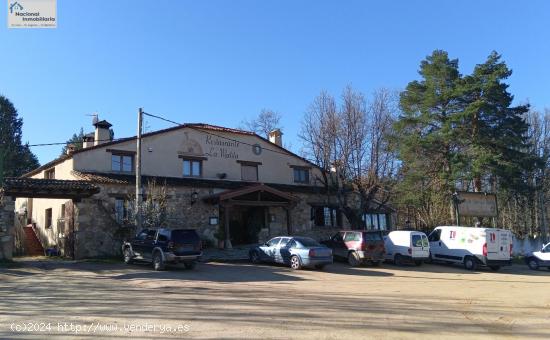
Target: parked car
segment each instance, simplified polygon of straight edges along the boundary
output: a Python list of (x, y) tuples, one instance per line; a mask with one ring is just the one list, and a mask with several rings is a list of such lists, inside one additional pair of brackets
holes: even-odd
[(512, 241), (512, 233), (508, 230), (493, 228), (482, 228), (451, 226), (441, 226), (434, 229), (428, 237), (430, 244), (430, 261), (441, 261), (449, 263), (462, 263), (467, 270), (475, 270), (479, 265), (486, 266), (495, 271), (500, 269), (502, 265), (511, 265)]
[(392, 261), (397, 265), (402, 265), (407, 261), (413, 262), (415, 265), (420, 266), (423, 262), (429, 258), (429, 244), (428, 239), (425, 233), (417, 231), (410, 231), (401, 230), (397, 231), (391, 231), (388, 235), (384, 236), (385, 255), (385, 259)]
[(526, 257), (526, 261), (530, 269), (537, 270), (541, 267), (547, 267), (548, 270), (550, 270), (550, 242), (549, 244), (544, 245), (540, 251), (534, 252), (530, 254), (530, 255)]
[(175, 264), (182, 262), (187, 269), (193, 269), (202, 254), (200, 237), (195, 230), (191, 229), (144, 229), (139, 232), (134, 239), (128, 242), (124, 242), (122, 249), (125, 263), (129, 264), (135, 260), (147, 261), (152, 263), (155, 270), (164, 270), (166, 263)]
[(333, 235), (330, 239), (322, 241), (321, 243), (332, 249), (334, 257), (341, 259), (347, 260), (350, 265), (354, 267), (369, 262), (375, 265), (379, 265), (384, 258), (385, 249), (381, 231), (364, 231), (352, 230), (350, 231), (341, 231)]
[(317, 269), (323, 269), (324, 266), (333, 262), (332, 251), (327, 247), (308, 237), (298, 237), (283, 236), (273, 238), (267, 242), (254, 247), (249, 252), (250, 261), (254, 263), (267, 262), (279, 263), (289, 265), (292, 269), (297, 270), (303, 267), (314, 267)]

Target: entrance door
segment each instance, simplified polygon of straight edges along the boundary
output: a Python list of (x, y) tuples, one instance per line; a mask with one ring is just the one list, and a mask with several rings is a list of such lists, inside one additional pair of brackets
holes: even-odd
[(236, 206), (231, 208), (229, 220), (230, 220), (230, 234), (233, 245), (241, 245), (258, 243), (258, 235), (261, 229), (265, 227), (265, 207), (254, 207)]

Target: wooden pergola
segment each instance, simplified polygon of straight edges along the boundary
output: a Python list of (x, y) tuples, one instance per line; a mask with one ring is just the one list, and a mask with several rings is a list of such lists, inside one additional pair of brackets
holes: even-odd
[[(290, 209), (298, 202), (298, 198), (289, 194), (278, 190), (264, 184), (259, 184), (239, 189), (226, 191), (205, 197), (203, 200), (208, 203), (217, 204), (224, 209), (225, 248), (231, 248), (229, 221), (229, 213), (232, 207), (237, 206), (262, 207), (280, 207), (285, 208), (287, 220), (287, 231), (291, 235), (291, 218)], [(267, 224), (267, 216), (265, 216)]]

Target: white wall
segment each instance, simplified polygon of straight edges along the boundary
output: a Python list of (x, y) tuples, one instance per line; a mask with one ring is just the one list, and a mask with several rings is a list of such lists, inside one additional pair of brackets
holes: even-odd
[[(212, 132), (217, 135), (240, 141), (241, 143), (234, 143), (230, 140), (217, 137), (195, 129), (185, 128), (145, 137), (142, 144), (142, 174), (147, 175), (171, 177), (182, 177), (183, 166), (182, 161), (178, 156), (185, 155), (207, 157), (203, 162), (203, 179), (218, 179), (217, 175), (224, 172), (227, 180), (241, 180), (241, 165), (237, 160), (243, 161), (262, 162), (258, 167), (259, 182), (270, 183), (294, 184), (293, 169), (289, 166), (311, 166), (310, 164), (255, 136), (225, 133), (216, 131)], [(76, 153), (73, 157), (76, 170), (86, 171), (111, 172), (111, 152), (106, 151), (111, 149), (127, 151), (136, 151), (135, 140), (122, 143), (111, 145), (85, 152)], [(310, 184), (314, 184), (315, 175), (320, 176), (318, 168), (312, 168), (310, 175)], [(254, 154), (252, 145), (259, 144), (262, 148), (262, 152), (258, 155)], [(222, 146), (215, 144), (219, 141), (231, 144)]]

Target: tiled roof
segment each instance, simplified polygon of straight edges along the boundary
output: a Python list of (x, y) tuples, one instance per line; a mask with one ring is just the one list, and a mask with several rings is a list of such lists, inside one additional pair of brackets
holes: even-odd
[[(155, 131), (143, 134), (141, 138), (145, 138), (155, 135), (186, 128), (201, 130), (206, 130), (230, 133), (245, 135), (254, 136), (266, 142), (271, 143), (269, 140), (253, 132), (243, 130), (224, 127), (202, 123), (186, 123), (170, 128)], [(136, 136), (123, 138), (112, 141), (76, 150), (70, 155), (63, 155), (56, 159), (22, 176), (23, 177), (29, 177), (47, 168), (62, 162), (67, 159), (72, 157), (73, 154), (84, 152), (129, 141), (135, 140)], [(312, 166), (321, 170), (317, 165), (306, 159), (281, 146), (272, 143), (273, 147), (289, 154), (304, 161)]]
[(33, 178), (5, 178), (2, 184), (2, 188), (3, 194), (8, 196), (23, 197), (59, 198), (75, 198), (88, 197), (100, 191), (99, 187), (90, 181), (78, 180), (37, 179)]
[[(260, 183), (256, 182), (252, 182), (225, 180), (193, 178), (173, 177), (151, 176), (142, 175), (142, 183), (145, 185), (148, 181), (153, 180), (161, 184), (165, 183), (169, 186), (184, 186), (201, 187), (225, 189), (237, 189), (257, 185)], [(108, 173), (88, 172), (72, 171), (73, 175), (83, 180), (89, 181), (100, 184), (110, 184), (135, 185), (135, 175), (129, 174), (116, 174)], [(267, 185), (281, 191), (290, 192), (315, 193), (322, 193), (326, 190), (322, 187), (317, 187), (305, 185), (295, 185), (271, 183), (264, 183)]]

